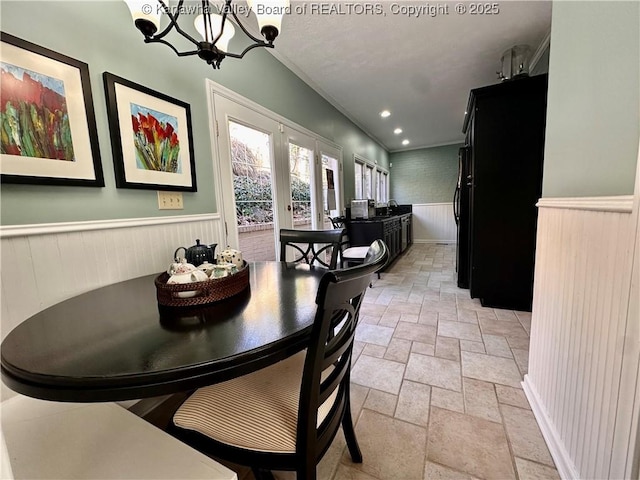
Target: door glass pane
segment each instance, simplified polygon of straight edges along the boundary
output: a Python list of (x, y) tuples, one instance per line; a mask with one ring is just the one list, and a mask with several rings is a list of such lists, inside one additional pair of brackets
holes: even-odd
[(339, 193), (339, 163), (337, 159), (323, 153), (322, 156), (322, 180), (323, 202), (323, 208), (324, 212), (323, 219), (323, 229), (329, 229), (333, 227), (328, 217), (335, 217), (340, 216)]
[(380, 191), (379, 187), (380, 181), (380, 174), (379, 170), (376, 169), (374, 172), (374, 176), (373, 193), (373, 197), (378, 203), (380, 200)]
[(373, 169), (371, 167), (367, 166), (365, 167), (364, 184), (364, 194), (363, 199), (373, 198), (372, 193), (372, 173)]
[(232, 169), (239, 242), (239, 247), (247, 261), (258, 261), (275, 260), (274, 214), (273, 205), (271, 159), (271, 139), (269, 134), (251, 128), (229, 120), (229, 130), (231, 146)]
[(291, 199), (293, 218), (293, 225), (295, 229), (299, 229), (306, 230), (313, 229), (314, 206), (312, 202), (312, 173), (314, 151), (291, 143), (289, 143), (289, 161), (290, 173)]
[(363, 191), (363, 164), (356, 162), (355, 165), (355, 198), (360, 199), (364, 198)]

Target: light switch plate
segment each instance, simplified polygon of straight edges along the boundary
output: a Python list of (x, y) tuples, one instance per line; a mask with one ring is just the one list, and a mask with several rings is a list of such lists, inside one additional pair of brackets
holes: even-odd
[(183, 203), (183, 196), (182, 192), (172, 192), (158, 191), (158, 206), (160, 210), (180, 210), (184, 208)]

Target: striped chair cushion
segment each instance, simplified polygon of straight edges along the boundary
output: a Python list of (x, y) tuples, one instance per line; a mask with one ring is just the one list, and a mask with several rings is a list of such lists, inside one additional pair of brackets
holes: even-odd
[[(251, 450), (275, 452), (295, 452), (295, 447), (299, 397), (306, 350), (276, 364), (241, 377), (199, 389), (183, 403), (174, 415), (173, 420), (175, 425), (184, 429), (194, 430), (219, 442)], [(337, 389), (318, 410), (318, 426), (329, 412), (337, 394)], [(323, 378), (331, 371), (323, 373)]]

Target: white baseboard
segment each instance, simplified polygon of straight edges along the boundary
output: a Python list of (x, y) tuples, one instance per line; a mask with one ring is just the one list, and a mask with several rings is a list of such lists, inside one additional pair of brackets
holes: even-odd
[(529, 375), (525, 375), (524, 380), (521, 384), (525, 394), (530, 404), (535, 417), (551, 454), (560, 477), (564, 480), (576, 479), (580, 478), (576, 469), (570, 457), (556, 431), (543, 406), (542, 402), (537, 393), (535, 386), (531, 381)]
[(415, 239), (412, 243), (419, 244), (456, 244), (456, 240), (447, 240), (427, 239)]

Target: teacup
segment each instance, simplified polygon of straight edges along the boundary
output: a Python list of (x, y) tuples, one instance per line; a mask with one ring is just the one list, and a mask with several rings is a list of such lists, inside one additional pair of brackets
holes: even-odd
[(197, 269), (204, 272), (207, 276), (207, 277), (211, 277), (213, 272), (215, 268), (215, 265), (206, 261), (196, 268)]
[(211, 275), (211, 278), (221, 278), (225, 277), (229, 275), (229, 271), (226, 265), (215, 265), (213, 271)]

